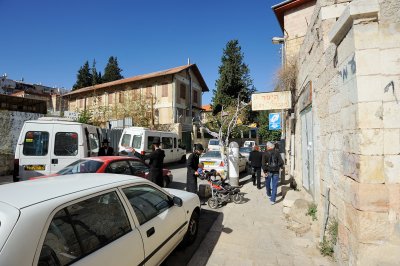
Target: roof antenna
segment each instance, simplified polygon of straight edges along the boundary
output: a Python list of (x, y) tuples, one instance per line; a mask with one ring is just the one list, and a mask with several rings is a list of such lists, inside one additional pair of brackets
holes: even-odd
[(187, 63), (189, 66), (190, 64), (190, 58), (188, 58)]

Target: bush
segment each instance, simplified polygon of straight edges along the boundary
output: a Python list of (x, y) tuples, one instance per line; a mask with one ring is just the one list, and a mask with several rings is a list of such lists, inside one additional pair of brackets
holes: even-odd
[(338, 222), (335, 218), (331, 218), (327, 230), (326, 236), (323, 237), (323, 241), (319, 244), (320, 249), (320, 253), (324, 256), (328, 256), (333, 257), (334, 251), (334, 246), (335, 246), (337, 242), (338, 232)]
[(314, 203), (313, 203), (309, 205), (308, 211), (306, 215), (309, 216), (311, 216), (313, 221), (316, 221), (317, 219), (317, 215), (316, 217), (317, 211), (317, 205)]

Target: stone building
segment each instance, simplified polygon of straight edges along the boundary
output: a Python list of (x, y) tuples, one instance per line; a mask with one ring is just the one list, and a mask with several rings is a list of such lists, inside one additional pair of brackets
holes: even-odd
[(187, 148), (191, 148), (192, 133), (193, 127), (192, 119), (200, 112), (202, 104), (202, 93), (209, 90), (196, 64), (191, 64), (156, 72), (132, 77), (71, 91), (64, 96), (68, 103), (68, 111), (79, 112), (83, 110), (92, 110), (97, 119), (99, 124), (105, 126), (108, 121), (128, 118), (133, 121), (132, 125), (137, 125), (138, 119), (145, 119), (149, 126), (161, 129), (166, 129), (176, 131), (181, 137)]
[(396, 0), (317, 0), (297, 57), (298, 73), (293, 111), (294, 125), (294, 176), (297, 182), (312, 196), (318, 205), (319, 221), (323, 230), (325, 214), (338, 220), (338, 242), (335, 249), (338, 262), (343, 265), (395, 265), (399, 264), (400, 234), (400, 59), (400, 1)]

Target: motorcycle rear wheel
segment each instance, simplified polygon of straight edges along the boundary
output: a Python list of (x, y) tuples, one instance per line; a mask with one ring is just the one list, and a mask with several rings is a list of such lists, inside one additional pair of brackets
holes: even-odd
[(239, 204), (242, 203), (243, 199), (243, 195), (238, 193), (234, 195), (233, 196), (233, 201), (235, 204)]

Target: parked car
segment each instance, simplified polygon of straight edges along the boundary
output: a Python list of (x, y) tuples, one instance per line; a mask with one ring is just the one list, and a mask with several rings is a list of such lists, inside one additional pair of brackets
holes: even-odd
[(256, 144), (256, 142), (254, 141), (245, 141), (243, 145), (243, 147), (254, 147)]
[[(205, 153), (200, 157), (199, 162), (204, 164), (204, 170), (209, 171), (213, 169), (217, 171), (219, 173), (224, 176), (225, 174), (225, 167), (223, 159), (220, 151), (209, 151)], [(242, 172), (247, 170), (248, 165), (248, 161), (243, 155), (239, 154), (239, 172)]]
[[(103, 156), (99, 157), (95, 157), (85, 158), (78, 160), (64, 168), (58, 172), (54, 174), (46, 176), (38, 177), (34, 177), (30, 179), (34, 179), (52, 176), (56, 176), (73, 174), (84, 173), (104, 173), (121, 174), (138, 176), (143, 178), (150, 179), (149, 172), (149, 165), (137, 158), (133, 157), (111, 156)], [(166, 187), (173, 181), (173, 176), (170, 170), (163, 168), (164, 183), (164, 187)]]
[(13, 177), (14, 181), (26, 180), (33, 176), (39, 176), (52, 174), (57, 172), (66, 166), (79, 159), (86, 157), (97, 156), (99, 149), (99, 143), (102, 137), (100, 128), (94, 126), (71, 121), (64, 118), (48, 117), (44, 117), (37, 120), (30, 120), (25, 122), (23, 126), (16, 146)]
[(163, 131), (157, 131), (142, 127), (129, 127), (124, 129), (121, 137), (119, 143), (119, 153), (125, 152), (129, 153), (131, 148), (135, 148), (135, 151), (143, 155), (151, 153), (152, 149), (152, 144), (154, 137), (159, 137), (161, 141), (161, 147), (165, 153), (164, 163), (178, 162), (178, 161), (182, 162), (182, 163), (186, 161), (186, 151), (185, 147), (181, 143), (181, 141), (176, 133)]
[(210, 139), (208, 143), (208, 145), (207, 150), (210, 151), (219, 151), (220, 149), (219, 143), (220, 144), (218, 139)]
[(239, 148), (240, 155), (241, 154), (245, 157), (246, 157), (247, 160), (249, 160), (249, 156), (250, 152), (254, 149), (251, 147), (243, 147)]
[(197, 237), (200, 208), (200, 201), (196, 194), (174, 189), (163, 189), (151, 182), (142, 178), (123, 175), (99, 174), (76, 174), (65, 176), (46, 178), (2, 185), (0, 187), (0, 265), (69, 265), (75, 263), (82, 265), (159, 265), (180, 243), (191, 244)]

